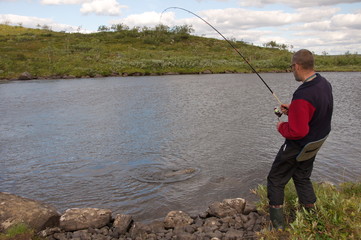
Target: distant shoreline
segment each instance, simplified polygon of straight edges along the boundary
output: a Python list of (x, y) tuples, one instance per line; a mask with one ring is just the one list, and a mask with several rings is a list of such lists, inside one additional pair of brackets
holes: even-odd
[[(120, 77), (133, 77), (156, 76), (161, 76), (184, 75), (198, 75), (221, 74), (255, 74), (252, 72), (234, 72), (230, 71), (222, 72), (215, 72), (215, 73), (210, 70), (207, 70), (202, 72), (186, 73), (175, 72), (155, 73), (144, 73), (138, 72), (128, 73), (114, 74), (105, 76), (101, 75), (89, 76), (83, 76), (79, 77), (70, 75), (66, 75), (60, 76), (61, 75), (47, 76), (33, 76), (29, 73), (25, 74), (24, 73), (17, 78), (4, 78), (0, 79), (0, 83), (10, 82), (15, 81), (20, 81), (43, 80), (48, 80), (71, 79), (97, 78)], [(267, 72), (258, 72), (262, 74), (269, 73), (290, 73), (290, 71), (271, 71)], [(319, 72), (341, 72), (345, 73), (350, 72), (361, 72), (361, 71), (334, 71), (316, 71)]]

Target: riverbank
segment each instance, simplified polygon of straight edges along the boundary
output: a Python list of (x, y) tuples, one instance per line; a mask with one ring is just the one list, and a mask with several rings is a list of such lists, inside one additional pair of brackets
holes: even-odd
[[(184, 73), (176, 72), (154, 73), (143, 73), (139, 72), (125, 73), (114, 73), (110, 75), (104, 75), (106, 76), (100, 75), (90, 76), (88, 75), (79, 77), (71, 75), (65, 75), (45, 76), (35, 77), (30, 74), (31, 73), (25, 72), (16, 78), (11, 78), (7, 79), (7, 78), (0, 79), (0, 83), (2, 83), (14, 81), (18, 81), (41, 80), (64, 79), (88, 78), (95, 78), (118, 77), (128, 77), (151, 76), (159, 76), (182, 75), (192, 75), (215, 74), (252, 74), (249, 72), (237, 72), (233, 71), (217, 72), (215, 73), (210, 70), (204, 70), (206, 71), (198, 72)], [(332, 70), (328, 71), (316, 71), (319, 72), (360, 72), (358, 71), (347, 71), (349, 70), (341, 71), (339, 70), (335, 71)], [(271, 72), (261, 72), (264, 73), (288, 73), (291, 71), (273, 71)]]
[[(2, 214), (0, 218), (0, 227), (17, 228), (24, 223), (32, 228), (37, 230), (37, 235), (43, 238), (51, 240), (83, 239), (88, 240), (99, 240), (103, 239), (112, 240), (144, 240), (157, 239), (161, 240), (182, 239), (186, 240), (209, 239), (237, 240), (246, 239), (257, 239), (257, 233), (267, 225), (266, 215), (258, 211), (255, 205), (241, 198), (231, 199), (226, 199), (220, 202), (215, 202), (210, 205), (206, 211), (192, 216), (180, 210), (172, 211), (165, 216), (163, 221), (154, 221), (148, 224), (133, 221), (133, 216), (118, 214), (113, 217), (110, 209), (85, 208), (69, 209), (62, 214), (58, 213), (54, 208), (45, 204), (35, 201), (10, 194), (4, 193), (0, 193), (0, 199), (2, 203), (0, 210)], [(11, 239), (9, 238), (3, 238), (0, 234), (0, 239)]]
[[(277, 240), (282, 239), (339, 239), (356, 240), (361, 238), (361, 182), (351, 183), (344, 183), (336, 186), (331, 183), (313, 183), (318, 200), (315, 211), (308, 212), (299, 207), (293, 183), (291, 182), (286, 186), (285, 197), (285, 213), (287, 225), (285, 231), (275, 231), (269, 230), (269, 221), (267, 215), (268, 206), (265, 186), (261, 185), (252, 191), (261, 198), (256, 206), (240, 198), (227, 200), (212, 203), (205, 212), (193, 216), (181, 211), (171, 211), (165, 216), (164, 221), (154, 221), (148, 224), (134, 222), (132, 216), (119, 214), (112, 219), (110, 210), (94, 209), (76, 209), (69, 210), (59, 217), (60, 222), (58, 226), (54, 226), (38, 233), (36, 238), (32, 237), (37, 233), (23, 226), (16, 226), (5, 234), (0, 234), (0, 240), (21, 239), (49, 239), (53, 240), (84, 239), (130, 240), (157, 239), (161, 240), (180, 239), (224, 240), (259, 239)], [(16, 236), (26, 236), (29, 238), (15, 238), (11, 233), (20, 228)], [(1, 204), (2, 208), (7, 204)]]
[[(128, 77), (151, 76), (159, 76), (182, 75), (191, 75), (214, 74), (245, 74), (250, 72), (239, 72), (231, 71), (217, 72), (215, 73), (210, 70), (204, 70), (206, 71), (198, 72), (191, 72), (187, 73), (175, 72), (153, 73), (129, 72), (131, 73), (113, 73), (110, 75), (102, 75), (98, 74), (94, 76), (92, 75), (79, 76), (79, 77), (72, 75), (65, 75), (43, 76), (34, 76), (28, 72), (25, 72), (21, 74), (17, 77), (15, 78), (11, 78), (7, 79), (7, 78), (0, 79), (0, 82), (18, 81), (39, 80), (63, 79), (89, 78), (94, 78), (117, 77)], [(288, 72), (290, 71), (274, 71), (271, 73), (281, 73)]]

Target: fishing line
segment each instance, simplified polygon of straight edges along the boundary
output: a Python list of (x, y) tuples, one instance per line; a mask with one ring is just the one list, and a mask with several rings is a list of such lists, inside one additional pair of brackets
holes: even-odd
[(163, 13), (170, 9), (179, 9), (187, 12), (197, 17), (207, 24), (208, 25), (214, 30), (231, 46), (242, 58), (248, 65), (252, 70), (261, 80), (268, 89), (272, 94), (281, 106), (282, 104), (282, 103), (274, 92), (260, 75), (255, 69), (244, 56), (226, 37), (213, 26), (208, 22), (204, 19), (198, 15), (184, 8), (178, 7), (168, 7), (161, 13), (160, 20), (162, 17)]

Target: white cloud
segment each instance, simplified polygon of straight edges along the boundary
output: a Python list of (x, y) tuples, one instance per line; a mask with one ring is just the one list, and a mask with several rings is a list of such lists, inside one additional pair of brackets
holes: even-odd
[(240, 0), (240, 5), (245, 7), (246, 6), (253, 6), (262, 7), (266, 5), (277, 4), (281, 4), (296, 8), (312, 7), (325, 6), (330, 6), (339, 4), (352, 3), (357, 3), (361, 1), (359, 0), (320, 0), (316, 1), (312, 0), (297, 0), (293, 1), (285, 0)]
[[(110, 23), (113, 24), (122, 23), (128, 26), (133, 27), (137, 26), (140, 27), (147, 26), (149, 27), (157, 25), (161, 23), (165, 25), (171, 25), (175, 23), (174, 17), (174, 13), (167, 12), (163, 14), (161, 19), (161, 14), (156, 12), (145, 12), (141, 14), (137, 14), (129, 15), (128, 17), (120, 19), (114, 20)], [(162, 22), (159, 21), (162, 20)]]
[(113, 16), (120, 15), (122, 7), (123, 8), (127, 8), (127, 6), (121, 5), (119, 4), (117, 0), (41, 0), (41, 3), (45, 5), (81, 5), (81, 7), (80, 12), (84, 14), (89, 14), (94, 13), (97, 15), (108, 15)]
[(90, 0), (41, 0), (41, 4), (48, 5), (69, 5), (82, 4), (88, 2), (90, 2)]
[[(239, 29), (248, 30), (256, 28), (275, 27), (298, 23), (301, 22), (312, 22), (331, 18), (339, 9), (330, 7), (326, 8), (325, 7), (321, 9), (305, 8), (298, 9), (295, 13), (288, 13), (280, 10), (276, 11), (254, 11), (246, 9), (238, 8), (220, 9), (208, 10), (197, 13), (204, 19), (217, 28), (224, 29), (230, 29), (235, 30)], [(190, 18), (170, 21), (178, 24), (181, 22), (191, 25), (201, 29), (205, 29), (206, 25), (202, 21), (195, 17)], [(174, 18), (175, 14), (169, 16)], [(167, 25), (169, 21), (164, 21)], [(134, 16), (132, 17), (136, 18), (138, 17)]]
[[(348, 14), (339, 14), (340, 9), (332, 7), (323, 7), (321, 8), (298, 8), (294, 13), (289, 13), (282, 11), (255, 11), (237, 8), (227, 9), (208, 10), (197, 13), (203, 18), (215, 27), (227, 38), (234, 38), (258, 45), (271, 41), (288, 45), (292, 45), (296, 48), (309, 48), (317, 53), (321, 53), (326, 49), (327, 52), (340, 53), (344, 53), (346, 48), (353, 49), (360, 49), (361, 30), (360, 32), (361, 17), (360, 13)], [(210, 37), (221, 38), (217, 33), (203, 22), (195, 17), (185, 18), (176, 20), (174, 14), (167, 17), (171, 18), (161, 23), (168, 25), (170, 23), (177, 25), (187, 24), (192, 25), (195, 30), (195, 34)]]
[(346, 28), (358, 29), (361, 30), (361, 13), (358, 13), (354, 14), (342, 14), (336, 15), (332, 17), (331, 22), (332, 26)]
[(77, 32), (88, 33), (89, 31), (81, 29), (80, 27), (57, 23), (52, 20), (53, 19), (46, 18), (42, 18), (26, 16), (22, 16), (10, 14), (0, 14), (0, 23), (3, 23), (13, 25), (20, 25), (24, 27), (33, 28), (43, 27), (45, 26), (50, 28), (51, 30), (56, 31)]
[(85, 14), (94, 13), (98, 15), (111, 15), (113, 16), (120, 15), (121, 11), (121, 8), (126, 8), (126, 6), (123, 6), (119, 4), (116, 0), (92, 0), (94, 1), (84, 3), (81, 8), (80, 11)]

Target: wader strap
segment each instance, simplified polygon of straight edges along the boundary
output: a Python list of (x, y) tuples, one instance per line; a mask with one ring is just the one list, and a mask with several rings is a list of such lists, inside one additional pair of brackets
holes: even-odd
[(300, 162), (303, 161), (308, 160), (315, 156), (325, 141), (327, 139), (328, 135), (325, 137), (317, 141), (311, 142), (305, 145), (301, 151), (296, 158), (296, 160)]

